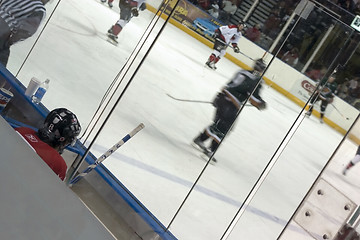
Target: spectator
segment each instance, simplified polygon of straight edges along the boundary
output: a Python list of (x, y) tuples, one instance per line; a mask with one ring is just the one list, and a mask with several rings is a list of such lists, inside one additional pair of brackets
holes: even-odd
[(46, 118), (43, 125), (37, 132), (32, 129), (25, 127), (16, 128), (15, 130), (19, 133), (34, 150), (45, 162), (60, 178), (62, 180), (64, 180), (67, 170), (67, 166), (64, 160), (60, 155), (67, 146), (75, 143), (76, 139), (80, 132), (81, 128), (76, 116), (71, 112), (64, 108), (58, 108), (50, 112)]
[(261, 25), (258, 23), (256, 24), (251, 28), (248, 28), (245, 33), (245, 35), (250, 41), (255, 42), (255, 43), (259, 41), (261, 34)]
[(280, 13), (278, 9), (275, 9), (269, 16), (267, 20), (265, 21), (263, 31), (264, 34), (273, 39), (275, 39), (278, 34), (279, 30), (280, 32), (281, 22)]
[(234, 15), (237, 9), (237, 7), (235, 3), (234, 5), (234, 0), (230, 1), (231, 0), (227, 0), (223, 1), (223, 8), (219, 13), (219, 20), (225, 23), (226, 24), (228, 24), (230, 19), (232, 15)]
[(37, 30), (46, 13), (46, 10), (44, 6), (49, 0), (1, 0), (0, 3), (0, 62), (5, 66), (7, 65), (10, 53), (10, 47), (16, 43), (20, 41), (24, 40), (32, 36)]
[(323, 67), (317, 67), (307, 72), (306, 75), (307, 76), (313, 80), (317, 82), (321, 81), (325, 74), (327, 70), (327, 68)]
[(286, 52), (285, 53), (281, 59), (282, 60), (293, 67), (295, 67), (298, 62), (299, 56), (299, 52), (297, 48), (295, 47), (290, 50)]
[(212, 6), (211, 4), (211, 9), (209, 10), (208, 11), (209, 14), (213, 17), (217, 19), (219, 18), (219, 6), (217, 4), (213, 4)]
[(348, 95), (349, 87), (348, 89), (349, 82), (347, 81), (349, 81), (346, 77), (345, 82), (342, 82), (344, 83), (338, 85), (337, 92), (337, 96), (342, 99), (345, 100)]
[(198, 3), (199, 7), (206, 11), (209, 10), (211, 5), (210, 0), (198, 0)]
[(350, 12), (353, 13), (355, 9), (355, 2), (354, 4), (353, 0), (338, 0), (338, 6), (340, 6), (340, 7), (345, 9)]
[(353, 103), (356, 99), (360, 97), (360, 86), (359, 82), (360, 78), (359, 77), (355, 77), (349, 81), (348, 94), (346, 98), (344, 100), (350, 104), (354, 104)]

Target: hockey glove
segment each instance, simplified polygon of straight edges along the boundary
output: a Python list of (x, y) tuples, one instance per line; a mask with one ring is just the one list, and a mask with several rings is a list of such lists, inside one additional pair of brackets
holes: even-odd
[(266, 102), (262, 100), (258, 101), (256, 101), (252, 98), (250, 98), (249, 101), (251, 104), (259, 110), (264, 110), (266, 107)]
[(331, 104), (333, 101), (335, 99), (330, 97), (326, 99), (329, 104)]
[(219, 105), (220, 100), (224, 97), (224, 94), (220, 92), (216, 95), (216, 96), (212, 103), (212, 105), (216, 108), (218, 108), (220, 104)]
[(139, 15), (138, 11), (139, 10), (135, 7), (131, 9), (131, 12), (134, 17), (137, 17)]
[(220, 30), (218, 29), (217, 28), (214, 32), (213, 37), (214, 39), (219, 38), (220, 38)]
[(233, 48), (235, 53), (240, 53), (240, 50), (238, 46), (236, 44)]
[(144, 11), (146, 8), (146, 3), (144, 2), (140, 5), (139, 9), (142, 11)]

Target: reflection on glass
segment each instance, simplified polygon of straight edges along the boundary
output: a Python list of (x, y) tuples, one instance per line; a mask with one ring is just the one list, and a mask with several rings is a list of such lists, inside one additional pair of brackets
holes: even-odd
[[(283, 17), (274, 29), (264, 28), (258, 43), (260, 47), (245, 37), (239, 39), (240, 54), (228, 48), (229, 59), (224, 57), (215, 71), (204, 66), (209, 56), (209, 42), (199, 36), (212, 40), (212, 30), (222, 22), (210, 17), (203, 9), (184, 0), (180, 2), (170, 1), (164, 12), (170, 13), (176, 8), (171, 24), (166, 25), (154, 45), (150, 38), (145, 41), (147, 49), (133, 57), (139, 41), (152, 22), (155, 26), (155, 32), (163, 27), (164, 20), (154, 23), (154, 12), (160, 4), (156, 1), (149, 2), (148, 8), (125, 25), (116, 39), (119, 43), (115, 46), (107, 42), (108, 29), (120, 18), (116, 4), (112, 9), (99, 1), (77, 0), (61, 1), (31, 53), (21, 68), (17, 78), (25, 85), (34, 76), (42, 80), (48, 78), (52, 81), (43, 102), (50, 109), (60, 106), (68, 108), (75, 112), (84, 127), (89, 124), (97, 111), (101, 112), (105, 98), (114, 93), (114, 99), (120, 99), (113, 111), (102, 131), (92, 133), (99, 133), (99, 137), (90, 150), (96, 156), (100, 155), (141, 122), (145, 123), (145, 129), (105, 161), (104, 165), (121, 181), (152, 214), (180, 239), (219, 239), (227, 232), (229, 239), (275, 239), (282, 229), (343, 136), (327, 125), (345, 133), (359, 112), (337, 97), (327, 107), (322, 125), (317, 118), (321, 115), (321, 106), (315, 102), (311, 118), (304, 118), (303, 109), (317, 88), (317, 82), (337, 70), (337, 81), (341, 81), (341, 74), (347, 73), (346, 64), (356, 62), (356, 39), (348, 28), (339, 23), (315, 5), (308, 19), (293, 15), (293, 6), (279, 4), (280, 8), (285, 8)], [(267, 84), (263, 86), (261, 96), (268, 106), (263, 112), (245, 104), (232, 127), (231, 133), (225, 137), (213, 157), (219, 161), (214, 165), (208, 164), (192, 146), (191, 142), (203, 127), (211, 123), (214, 109), (210, 103), (219, 90), (229, 82), (239, 70), (238, 62), (245, 69), (250, 69), (256, 58), (263, 58), (269, 66), (263, 78)], [(268, 177), (259, 187), (239, 222), (233, 221), (261, 176)], [(255, 17), (265, 6), (267, 1), (255, 1), (260, 4), (254, 9), (249, 9), (242, 18), (251, 26), (260, 22)], [(284, 54), (294, 48), (298, 48), (298, 57), (290, 64)], [(263, 174), (270, 160), (277, 160), (270, 172)], [(232, 24), (237, 18), (239, 10), (227, 20)], [(231, 223), (237, 224), (231, 232), (227, 230)], [(309, 76), (312, 69), (320, 70), (317, 74)], [(351, 58), (343, 57), (350, 52), (354, 53)], [(322, 21), (315, 24), (316, 17), (321, 17)], [(16, 70), (22, 61), (13, 65)], [(200, 28), (201, 24), (208, 24), (206, 28)], [(266, 16), (261, 23), (269, 22)], [(97, 115), (94, 121), (102, 119)], [(287, 139), (288, 145), (282, 144)], [(295, 123), (300, 125), (296, 130)]]
[[(180, 229), (191, 222), (191, 226), (197, 230), (196, 237), (200, 239), (275, 239), (281, 231), (322, 168), (341, 139), (342, 135), (325, 125), (320, 131), (318, 128), (320, 123), (315, 119), (325, 114), (327, 123), (332, 127), (342, 123), (339, 108), (344, 106), (340, 99), (336, 98), (338, 105), (333, 105), (328, 102), (331, 106), (326, 112), (317, 105), (317, 111), (316, 118), (304, 118), (299, 107), (290, 103), (288, 98), (280, 101), (281, 97), (275, 94), (276, 98), (268, 100), (265, 91), (264, 98), (270, 106), (278, 110), (281, 104), (294, 112), (284, 112), (277, 119), (274, 109), (268, 109), (266, 116), (252, 118), (252, 122), (243, 122), (250, 114), (246, 109), (239, 115), (235, 130), (241, 128), (245, 133), (237, 138), (231, 136), (227, 137), (214, 156), (217, 160), (217, 168), (212, 171), (208, 168), (199, 180), (172, 224), (170, 228), (176, 235), (185, 238), (190, 238), (187, 234), (180, 231)], [(274, 74), (269, 83), (286, 87), (290, 83), (295, 84), (287, 90), (306, 102), (322, 86), (313, 81), (313, 90), (301, 85), (306, 77), (301, 73), (291, 72), (290, 78), (278, 79), (285, 75), (287, 67), (277, 59), (270, 59), (269, 71), (265, 72), (265, 78)], [(337, 71), (336, 67), (345, 45), (349, 42), (349, 37), (343, 40), (329, 62), (322, 62), (327, 68), (327, 76)], [(203, 189), (211, 189), (220, 195), (214, 199), (206, 197), (202, 191), (196, 191), (196, 187)], [(241, 206), (246, 208), (241, 218), (231, 217), (230, 212)], [(217, 229), (224, 228), (226, 221), (230, 224), (233, 219), (236, 225), (232, 232), (225, 230), (225, 235)], [(232, 153), (230, 161), (240, 158), (241, 164), (236, 168), (236, 163), (231, 164), (231, 170), (225, 168), (230, 166), (225, 157)], [(246, 169), (248, 163), (248, 169), (253, 169), (253, 174), (246, 178), (241, 175), (239, 169)], [(271, 133), (270, 128), (257, 133), (257, 131), (262, 125), (276, 127), (277, 133)], [(292, 33), (291, 31), (284, 35), (284, 40), (278, 44), (286, 49), (286, 40)], [(346, 37), (349, 27), (342, 27), (340, 23), (336, 31), (342, 31)], [(347, 131), (352, 122), (345, 122), (341, 132)], [(281, 120), (285, 118), (289, 120), (288, 125), (272, 122)], [(210, 202), (217, 207), (202, 206), (200, 202)], [(228, 199), (226, 193), (232, 196), (238, 196), (237, 201), (232, 198)], [(258, 164), (259, 168), (254, 171), (254, 167), (249, 162)], [(349, 110), (352, 119), (358, 113)], [(235, 154), (240, 147), (245, 147), (244, 151)], [(294, 31), (299, 27), (293, 24), (290, 29)], [(236, 172), (237, 177), (231, 178), (232, 171)], [(222, 164), (222, 170), (228, 174), (224, 175), (219, 169)], [(249, 183), (248, 187), (244, 187), (244, 183)], [(198, 229), (207, 229), (206, 233)], [(251, 189), (256, 191), (248, 194)], [(301, 88), (304, 94), (299, 94)], [(250, 134), (252, 138), (244, 137)], [(308, 51), (315, 52), (316, 48)], [(192, 217), (198, 221), (191, 221)], [(281, 47), (278, 52), (284, 51)], [(294, 100), (287, 92), (288, 97)], [(284, 93), (284, 88), (279, 90)], [(284, 139), (287, 135), (290, 139)], [(268, 152), (263, 151), (266, 147)], [(228, 142), (230, 138), (234, 141)], [(259, 153), (257, 157), (255, 151)], [(269, 168), (264, 170), (264, 166)], [(242, 186), (241, 190), (237, 186)], [(265, 137), (266, 141), (262, 142)]]

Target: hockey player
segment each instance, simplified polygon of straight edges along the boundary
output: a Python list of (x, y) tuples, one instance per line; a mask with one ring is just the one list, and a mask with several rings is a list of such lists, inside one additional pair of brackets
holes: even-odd
[(333, 75), (327, 79), (327, 82), (325, 78), (324, 80), (320, 82), (320, 86), (316, 92), (311, 98), (309, 102), (309, 108), (307, 113), (306, 114), (307, 117), (311, 116), (313, 108), (313, 106), (317, 101), (321, 100), (320, 111), (320, 122), (323, 123), (324, 114), (328, 104), (333, 102), (337, 89), (337, 84), (335, 81), (335, 76)]
[(64, 160), (60, 155), (66, 146), (75, 143), (76, 139), (80, 132), (81, 128), (77, 118), (72, 112), (64, 108), (58, 108), (51, 111), (45, 119), (43, 126), (39, 128), (37, 132), (30, 128), (24, 127), (20, 127), (15, 129), (27, 142), (34, 150), (45, 162), (60, 178), (62, 180), (64, 180), (67, 170), (67, 166)]
[(44, 6), (50, 0), (0, 0), (0, 62), (6, 67), (10, 53), (10, 47), (17, 42), (24, 40), (32, 36), (37, 30), (46, 13), (46, 10)]
[(353, 167), (353, 166), (359, 162), (360, 162), (360, 145), (359, 145), (355, 156), (345, 167), (342, 172), (343, 175), (346, 175), (348, 170)]
[(119, 2), (120, 14), (120, 19), (113, 25), (111, 27), (108, 31), (107, 35), (114, 43), (118, 43), (117, 41), (118, 35), (124, 27), (131, 19), (133, 17), (137, 17), (139, 14), (138, 10), (142, 11), (146, 9), (146, 5), (145, 0), (120, 0)]
[(214, 50), (206, 63), (206, 67), (207, 66), (212, 69), (216, 69), (216, 68), (215, 64), (225, 55), (228, 45), (231, 44), (235, 52), (238, 53), (240, 52), (238, 45), (239, 40), (242, 35), (242, 31), (246, 26), (243, 21), (240, 21), (237, 25), (233, 24), (222, 26), (219, 28), (215, 30), (214, 37), (215, 41), (213, 49), (215, 49)]
[[(249, 98), (250, 103), (260, 110), (265, 109), (266, 105), (265, 101), (260, 97), (261, 81), (262, 81), (261, 76), (264, 71), (266, 66), (262, 59), (257, 59), (252, 71), (241, 70), (235, 74), (233, 78), (217, 95), (213, 103), (216, 110), (215, 116), (212, 124), (209, 126), (193, 140), (193, 145), (210, 157), (217, 148), (220, 142), (231, 127), (236, 118), (238, 112), (244, 102)], [(210, 138), (212, 140), (210, 148), (205, 147), (204, 142)], [(215, 158), (211, 159), (216, 162)], [(254, 94), (250, 94), (254, 91)]]
[[(111, 9), (113, 6), (113, 1), (115, 0), (108, 0), (108, 5)], [(101, 0), (102, 3), (105, 3), (107, 1), (105, 0)]]

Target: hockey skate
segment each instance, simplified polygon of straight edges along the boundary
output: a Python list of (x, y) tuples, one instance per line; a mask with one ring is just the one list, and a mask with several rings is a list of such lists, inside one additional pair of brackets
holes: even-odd
[(202, 152), (206, 151), (207, 150), (204, 144), (200, 139), (198, 136), (197, 138), (195, 138), (191, 144), (194, 148)]
[(346, 176), (348, 169), (349, 168), (345, 167), (342, 172), (343, 175)]
[[(209, 159), (213, 154), (213, 152), (207, 149), (203, 151), (203, 156), (204, 160), (208, 161)], [(217, 159), (214, 157), (210, 160), (214, 163), (217, 163)]]
[(217, 69), (214, 62), (212, 62), (208, 61), (204, 64), (211, 69), (216, 70)]
[(108, 38), (108, 40), (107, 38), (108, 42), (112, 43), (113, 45), (117, 46), (118, 43), (117, 38), (119, 38), (110, 31), (112, 30), (109, 30), (107, 34)]

